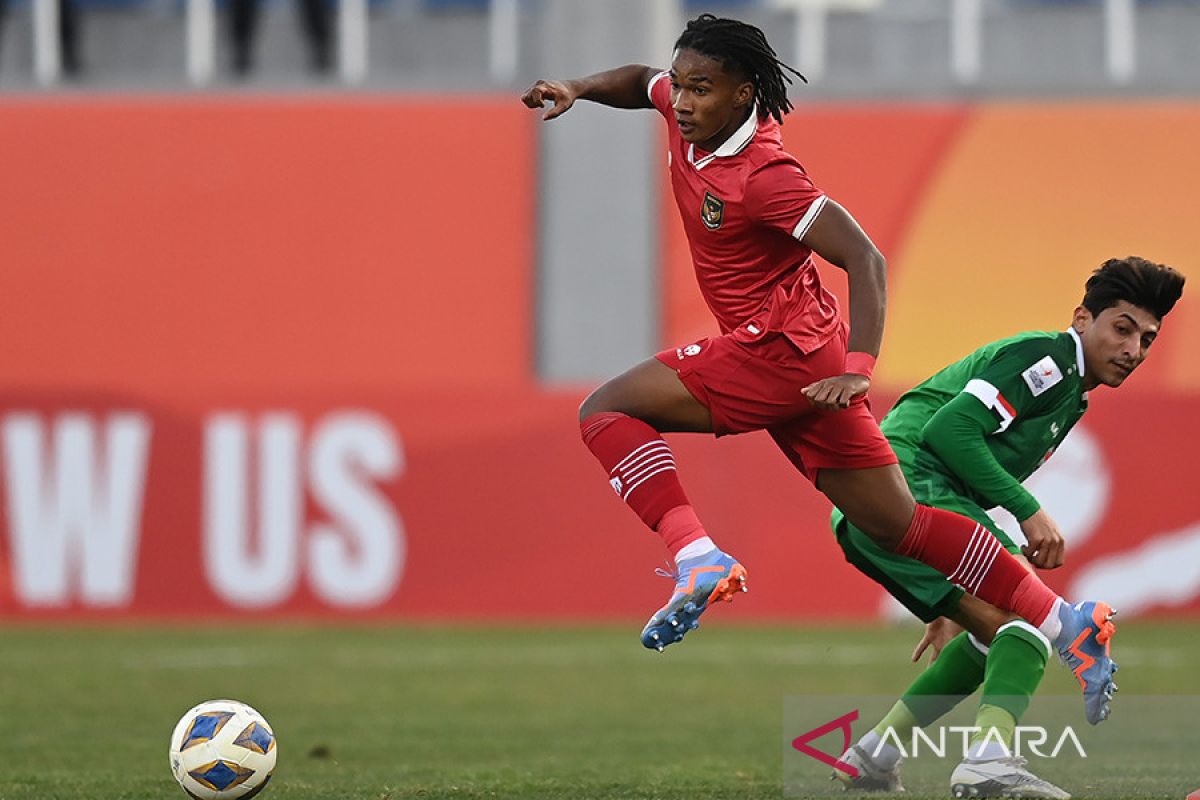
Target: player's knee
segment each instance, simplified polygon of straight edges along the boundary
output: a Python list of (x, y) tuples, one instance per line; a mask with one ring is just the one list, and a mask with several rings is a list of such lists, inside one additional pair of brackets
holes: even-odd
[(614, 410), (604, 402), (603, 393), (603, 387), (592, 392), (581, 404), (579, 408), (579, 420), (581, 423), (590, 417), (596, 414), (610, 412)]
[(962, 626), (974, 636), (976, 640), (985, 646), (990, 647), (996, 636), (1001, 626), (1011, 620), (1004, 618), (987, 617), (974, 620), (970, 623)]
[(816, 485), (846, 516), (853, 524), (881, 548), (893, 553), (899, 548), (909, 530), (916, 510), (915, 501), (898, 466), (853, 470), (820, 470)]
[(888, 552), (893, 552), (897, 550), (904, 538), (905, 530), (885, 527), (878, 527), (866, 532), (875, 543)]
[(594, 413), (591, 409), (589, 405), (590, 396), (581, 403), (581, 404), (578, 410), (578, 420), (581, 424), (583, 422)]
[(894, 514), (883, 513), (863, 514), (861, 519), (857, 518), (850, 518), (847, 512), (848, 518), (880, 547), (890, 552), (897, 551), (907, 532), (908, 523), (899, 516)]
[(971, 595), (964, 594), (959, 600), (955, 612), (949, 616), (985, 645), (990, 645), (1000, 628), (1009, 623), (1020, 618), (1011, 612), (1001, 609)]
[(892, 502), (882, 508), (878, 517), (874, 539), (883, 548), (891, 552), (898, 550), (905, 539), (913, 523), (916, 506), (910, 495), (906, 493), (904, 497), (898, 497)]

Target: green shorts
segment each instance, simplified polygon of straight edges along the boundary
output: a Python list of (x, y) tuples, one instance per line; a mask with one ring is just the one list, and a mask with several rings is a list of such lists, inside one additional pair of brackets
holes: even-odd
[[(914, 614), (925, 622), (953, 613), (964, 591), (935, 569), (919, 561), (884, 550), (864, 533), (850, 523), (839, 510), (835, 509), (831, 520), (837, 539), (847, 561), (861, 572), (877, 582)], [(928, 492), (915, 492), (918, 502), (963, 515), (977, 522), (994, 535), (1008, 551), (1015, 554), (1021, 551), (976, 502), (957, 494)]]

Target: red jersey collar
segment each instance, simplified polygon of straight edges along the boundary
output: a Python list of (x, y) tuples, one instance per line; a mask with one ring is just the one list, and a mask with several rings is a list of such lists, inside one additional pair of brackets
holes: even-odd
[(758, 124), (757, 103), (751, 108), (751, 113), (745, 122), (726, 140), (714, 151), (697, 160), (695, 144), (689, 145), (688, 154), (688, 160), (697, 169), (701, 169), (717, 157), (730, 157), (738, 154), (751, 142), (757, 130)]

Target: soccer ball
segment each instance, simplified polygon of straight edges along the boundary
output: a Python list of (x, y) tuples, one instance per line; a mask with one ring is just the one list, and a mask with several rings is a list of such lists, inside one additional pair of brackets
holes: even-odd
[(275, 767), (278, 752), (274, 733), (262, 715), (246, 704), (232, 700), (214, 700), (202, 703), (186, 712), (177, 724), (171, 737), (169, 757), (174, 776), (186, 793), (197, 800), (229, 800), (252, 797), (265, 788)]

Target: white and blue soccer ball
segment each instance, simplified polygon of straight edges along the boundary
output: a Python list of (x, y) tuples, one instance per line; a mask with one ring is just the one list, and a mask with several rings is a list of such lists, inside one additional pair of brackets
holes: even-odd
[(251, 798), (267, 786), (276, 764), (278, 750), (275, 735), (265, 718), (249, 705), (233, 700), (215, 700), (202, 703), (186, 712), (175, 727), (170, 743), (170, 762), (173, 774), (185, 792), (198, 800), (232, 800), (236, 798)]

